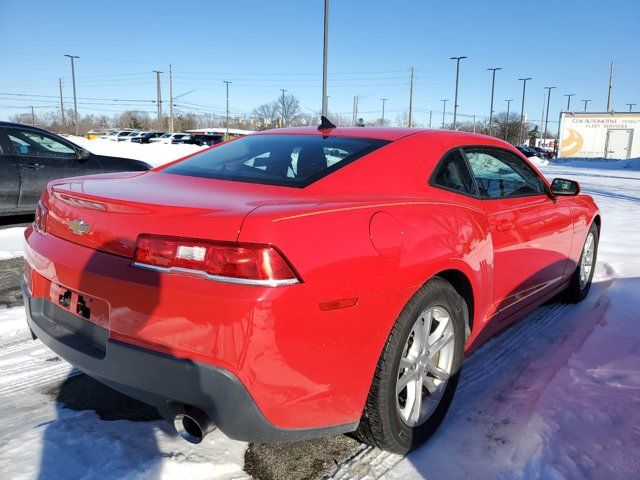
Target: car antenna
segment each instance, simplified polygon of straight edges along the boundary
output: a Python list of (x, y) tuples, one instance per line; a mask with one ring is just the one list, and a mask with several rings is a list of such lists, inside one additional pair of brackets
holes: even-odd
[(324, 116), (321, 116), (321, 123), (318, 127), (318, 130), (326, 130), (336, 128), (336, 125), (335, 125), (328, 119)]

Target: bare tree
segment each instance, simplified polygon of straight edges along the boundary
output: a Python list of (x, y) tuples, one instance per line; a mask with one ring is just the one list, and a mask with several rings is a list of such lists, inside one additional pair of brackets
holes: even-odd
[(273, 102), (266, 103), (259, 106), (254, 109), (252, 114), (255, 119), (255, 125), (256, 129), (261, 130), (277, 127), (280, 116), (280, 110), (278, 101), (271, 101)]

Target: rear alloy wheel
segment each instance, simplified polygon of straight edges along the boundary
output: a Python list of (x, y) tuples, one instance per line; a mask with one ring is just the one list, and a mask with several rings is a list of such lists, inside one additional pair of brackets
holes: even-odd
[(394, 453), (404, 454), (420, 445), (434, 433), (447, 412), (457, 385), (458, 373), (463, 355), (467, 317), (467, 306), (463, 299), (449, 283), (440, 278), (434, 278), (425, 284), (412, 298), (402, 311), (392, 330), (379, 360), (365, 408), (356, 436), (363, 442)]
[(422, 424), (429, 418), (440, 402), (448, 381), (451, 376), (455, 346), (455, 338), (451, 316), (445, 308), (438, 306), (434, 306), (423, 311), (414, 325), (405, 345), (398, 371), (396, 404), (397, 410), (404, 423), (411, 427), (415, 427)]
[(596, 225), (592, 224), (587, 234), (580, 259), (570, 283), (565, 292), (565, 299), (569, 302), (576, 303), (584, 299), (589, 292), (592, 283), (597, 255), (599, 236), (599, 232)]

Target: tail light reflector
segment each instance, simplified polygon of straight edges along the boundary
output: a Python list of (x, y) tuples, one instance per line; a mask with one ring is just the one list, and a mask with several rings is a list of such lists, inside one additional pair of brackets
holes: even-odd
[(36, 231), (44, 235), (46, 231), (46, 223), (48, 211), (41, 201), (37, 203), (33, 226)]
[(159, 271), (202, 275), (209, 279), (237, 283), (271, 286), (288, 285), (299, 283), (297, 275), (281, 253), (275, 247), (268, 245), (223, 242), (143, 234), (138, 237), (135, 248), (133, 266), (155, 269)]

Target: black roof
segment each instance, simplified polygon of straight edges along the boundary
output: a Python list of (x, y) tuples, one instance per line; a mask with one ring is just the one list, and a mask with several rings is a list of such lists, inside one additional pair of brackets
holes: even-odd
[(18, 123), (14, 122), (0, 121), (0, 127), (13, 127), (28, 128), (48, 132), (47, 130), (40, 127), (35, 126), (27, 124)]

